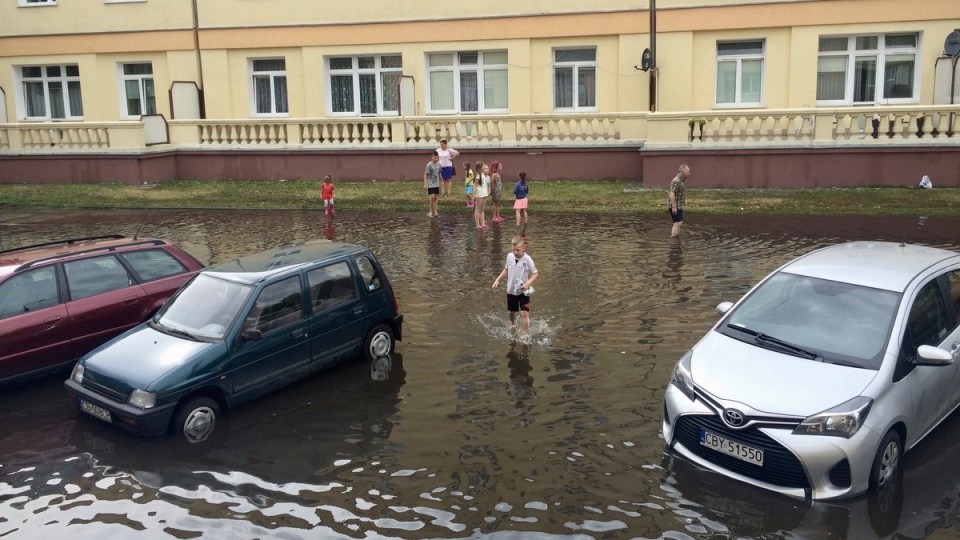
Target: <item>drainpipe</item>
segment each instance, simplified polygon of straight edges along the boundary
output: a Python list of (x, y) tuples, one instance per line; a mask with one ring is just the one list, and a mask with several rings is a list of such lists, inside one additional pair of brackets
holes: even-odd
[(657, 108), (657, 75), (658, 71), (656, 51), (656, 0), (649, 0), (650, 4), (649, 8), (650, 14), (650, 50), (651, 54), (650, 63), (650, 72), (649, 105), (650, 112), (656, 112)]
[(199, 27), (198, 4), (198, 0), (192, 0), (193, 20), (193, 25), (194, 43), (198, 73), (199, 99), (200, 119), (206, 119), (205, 109), (204, 86), (202, 60), (199, 39)]

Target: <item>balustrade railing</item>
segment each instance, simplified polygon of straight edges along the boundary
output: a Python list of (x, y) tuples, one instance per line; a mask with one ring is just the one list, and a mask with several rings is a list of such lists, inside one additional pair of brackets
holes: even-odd
[[(165, 122), (169, 132), (168, 146), (176, 147), (341, 148), (421, 148), (436, 146), (442, 138), (452, 145), (472, 147), (630, 145), (657, 147), (789, 146), (879, 144), (890, 141), (900, 144), (956, 144), (960, 139), (960, 105), (873, 107), (685, 112), (681, 113), (567, 114), (444, 116), (385, 118), (174, 120)], [(146, 149), (143, 122), (45, 122), (0, 124), (0, 152), (27, 151), (102, 151), (118, 149)]]
[(960, 123), (960, 110), (943, 110), (936, 108), (923, 108), (923, 109), (893, 110), (878, 112), (866, 112), (852, 111), (835, 113), (834, 139), (841, 141), (879, 141), (883, 140), (950, 139), (957, 137), (958, 123)]

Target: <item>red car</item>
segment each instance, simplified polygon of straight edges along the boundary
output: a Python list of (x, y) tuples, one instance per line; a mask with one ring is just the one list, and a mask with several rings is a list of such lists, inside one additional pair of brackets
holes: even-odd
[(69, 365), (91, 350), (152, 316), (180, 287), (203, 267), (189, 254), (164, 240), (128, 238), (119, 234), (66, 240), (0, 251), (0, 384), (40, 375)]

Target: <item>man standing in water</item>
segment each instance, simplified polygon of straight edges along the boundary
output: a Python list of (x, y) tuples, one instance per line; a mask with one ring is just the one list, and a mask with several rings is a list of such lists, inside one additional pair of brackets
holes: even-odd
[(684, 164), (679, 167), (679, 172), (672, 180), (669, 187), (668, 208), (673, 224), (671, 233), (671, 237), (678, 237), (683, 220), (683, 214), (685, 203), (685, 179), (690, 176), (691, 172), (690, 167)]

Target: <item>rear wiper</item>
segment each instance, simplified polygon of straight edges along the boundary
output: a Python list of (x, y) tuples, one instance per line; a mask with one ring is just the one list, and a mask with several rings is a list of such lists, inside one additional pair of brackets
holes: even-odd
[(815, 352), (807, 350), (772, 336), (767, 335), (741, 325), (731, 323), (726, 326), (729, 328), (734, 329), (748, 334), (754, 336), (756, 341), (766, 344), (774, 345), (796, 356), (804, 357), (809, 359), (822, 361), (820, 355)]

